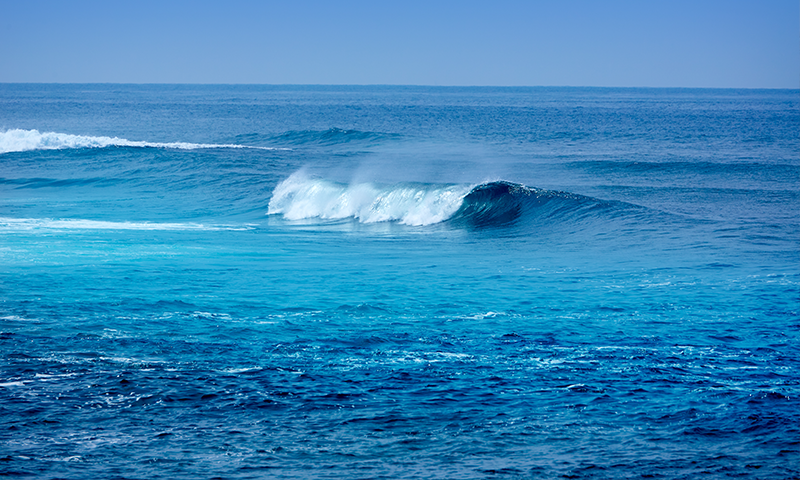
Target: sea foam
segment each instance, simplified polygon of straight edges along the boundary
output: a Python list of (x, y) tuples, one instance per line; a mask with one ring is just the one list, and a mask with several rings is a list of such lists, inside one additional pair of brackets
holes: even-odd
[(181, 142), (157, 142), (133, 141), (116, 137), (74, 135), (65, 133), (49, 132), (42, 133), (37, 130), (12, 129), (0, 133), (0, 154), (4, 153), (37, 150), (121, 147), (152, 148), (178, 149), (185, 150), (221, 148), (241, 148), (267, 150), (289, 150), (282, 148), (249, 146), (233, 144), (204, 144)]
[(138, 230), (161, 231), (181, 231), (194, 230), (207, 231), (230, 230), (249, 230), (255, 226), (249, 224), (237, 225), (210, 225), (195, 223), (166, 223), (144, 222), (122, 222), (102, 221), (83, 219), (20, 218), (0, 218), (0, 231), (56, 230)]
[(468, 185), (399, 184), (383, 186), (367, 183), (342, 184), (323, 179), (310, 177), (302, 172), (296, 172), (278, 185), (275, 189), (269, 204), (268, 214), (281, 214), (288, 220), (299, 220), (312, 218), (331, 219), (353, 218), (363, 223), (394, 221), (402, 224), (418, 226), (434, 224), (448, 219), (461, 207), (464, 197), (472, 188)]

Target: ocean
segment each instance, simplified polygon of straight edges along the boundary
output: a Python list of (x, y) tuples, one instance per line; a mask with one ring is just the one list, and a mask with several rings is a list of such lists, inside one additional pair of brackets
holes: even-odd
[(796, 90), (72, 84), (0, 84), (0, 475), (14, 478), (107, 479), (411, 478), (800, 479), (800, 92)]

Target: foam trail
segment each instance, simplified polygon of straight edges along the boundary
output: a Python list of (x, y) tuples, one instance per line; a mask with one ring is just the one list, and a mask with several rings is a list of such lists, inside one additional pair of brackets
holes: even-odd
[(301, 172), (296, 172), (277, 186), (269, 203), (268, 214), (282, 214), (286, 219), (297, 220), (313, 218), (330, 219), (354, 218), (363, 223), (394, 221), (404, 224), (418, 226), (438, 223), (448, 219), (461, 207), (464, 197), (472, 188), (467, 185), (439, 185), (401, 184), (384, 187), (368, 183), (344, 185), (317, 178), (310, 178)]
[(0, 217), (0, 231), (24, 231), (44, 229), (53, 230), (139, 230), (162, 231), (179, 231), (194, 230), (207, 231), (230, 230), (246, 230), (251, 229), (253, 225), (208, 225), (193, 223), (162, 223), (140, 222), (117, 222), (80, 219), (69, 219), (5, 218)]
[(233, 144), (203, 144), (180, 142), (163, 143), (155, 142), (133, 141), (116, 137), (92, 136), (86, 136), (52, 132), (41, 133), (37, 130), (12, 129), (0, 133), (0, 154), (4, 153), (37, 150), (120, 147), (159, 148), (189, 150), (201, 149), (226, 148), (272, 150), (290, 150), (284, 148), (249, 146)]

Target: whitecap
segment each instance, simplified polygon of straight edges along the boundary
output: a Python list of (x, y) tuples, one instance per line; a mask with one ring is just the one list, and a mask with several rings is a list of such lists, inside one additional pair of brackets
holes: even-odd
[(128, 147), (145, 148), (155, 148), (189, 150), (204, 149), (247, 149), (270, 150), (291, 150), (286, 148), (249, 146), (234, 144), (208, 144), (181, 142), (160, 142), (132, 141), (127, 139), (116, 137), (75, 135), (71, 134), (54, 132), (40, 132), (36, 130), (11, 129), (0, 133), (0, 153), (19, 152), (37, 150), (75, 149), (86, 148)]
[(352, 218), (364, 223), (372, 223), (392, 221), (407, 225), (420, 226), (433, 224), (448, 220), (461, 206), (465, 196), (471, 189), (471, 185), (456, 185), (402, 184), (383, 186), (367, 183), (340, 184), (323, 179), (310, 177), (301, 171), (294, 173), (275, 188), (268, 208), (268, 215), (279, 214), (289, 220), (300, 220), (313, 218), (328, 219), (341, 219)]

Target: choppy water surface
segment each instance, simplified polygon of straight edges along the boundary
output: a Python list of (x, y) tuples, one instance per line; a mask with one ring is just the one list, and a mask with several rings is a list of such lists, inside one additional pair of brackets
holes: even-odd
[(800, 98), (797, 91), (531, 88), (53, 85), (0, 85), (0, 474), (13, 477), (54, 478), (693, 478), (795, 478), (800, 477), (798, 348), (800, 201)]

